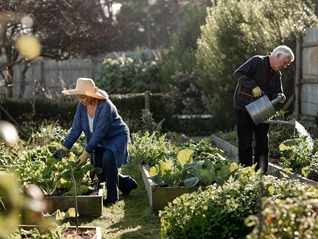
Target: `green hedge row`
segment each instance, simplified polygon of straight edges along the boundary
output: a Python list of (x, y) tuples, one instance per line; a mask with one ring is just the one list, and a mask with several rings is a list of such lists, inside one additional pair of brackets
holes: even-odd
[[(37, 130), (44, 123), (58, 122), (59, 125), (64, 128), (70, 128), (72, 124), (75, 113), (78, 103), (78, 97), (65, 97), (58, 99), (36, 98), (34, 103), (32, 98), (24, 99), (0, 99), (0, 106), (5, 110), (0, 110), (1, 114), (0, 119), (9, 121), (16, 124), (27, 130)], [(175, 107), (173, 98), (157, 93), (159, 94), (151, 94), (151, 101), (150, 106), (154, 121), (158, 123), (163, 119), (165, 119), (162, 125), (162, 132), (166, 132), (170, 131), (194, 134), (208, 134), (217, 130), (232, 129), (234, 125), (234, 120), (230, 119), (224, 120), (224, 118), (216, 117), (209, 119), (189, 119), (181, 120), (174, 116), (174, 109)], [(116, 106), (120, 115), (129, 127), (131, 132), (135, 132), (142, 129), (142, 111), (145, 107), (145, 97), (143, 93), (138, 94), (112, 95), (108, 96)]]

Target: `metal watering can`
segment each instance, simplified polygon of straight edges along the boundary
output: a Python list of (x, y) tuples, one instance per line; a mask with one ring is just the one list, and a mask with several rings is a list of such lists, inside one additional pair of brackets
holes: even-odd
[(278, 96), (278, 97), (271, 101), (269, 99), (266, 95), (263, 95), (263, 96), (252, 102), (246, 106), (245, 107), (249, 114), (256, 126), (257, 125), (261, 123), (278, 124), (288, 124), (294, 126), (295, 126), (295, 119), (294, 119), (290, 121), (270, 120), (266, 120), (273, 116), (276, 112), (274, 108), (274, 105), (279, 102), (279, 100), (283, 99), (283, 97), (282, 96)]

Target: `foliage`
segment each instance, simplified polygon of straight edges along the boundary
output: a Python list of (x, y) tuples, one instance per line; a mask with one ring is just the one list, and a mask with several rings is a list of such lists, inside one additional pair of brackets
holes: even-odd
[(129, 152), (133, 160), (132, 162), (137, 165), (140, 164), (144, 164), (150, 167), (156, 165), (159, 161), (164, 160), (171, 158), (176, 158), (178, 149), (175, 145), (169, 143), (164, 134), (160, 136), (157, 136), (158, 132), (154, 132), (151, 136), (149, 132), (144, 133), (135, 133), (131, 135), (132, 137), (133, 145), (130, 147)]
[[(71, 208), (65, 213), (58, 210), (51, 214), (43, 214), (43, 211), (47, 210), (47, 206), (43, 200), (43, 193), (34, 185), (30, 186), (23, 195), (19, 189), (20, 185), (17, 179), (16, 173), (4, 173), (2, 172), (0, 176), (0, 197), (1, 195), (0, 204), (0, 238), (21, 238), (25, 236), (28, 238), (50, 238), (54, 239), (63, 238), (64, 231), (66, 231), (70, 224), (68, 223), (62, 223), (65, 218), (75, 217), (75, 209)], [(18, 229), (17, 225), (25, 221), (29, 223), (29, 224), (38, 225), (38, 228), (35, 228), (30, 231), (24, 230), (22, 228)]]
[[(295, 128), (289, 125), (277, 124), (272, 124), (270, 125), (269, 136), (269, 148), (270, 152), (269, 153), (270, 157), (275, 158), (286, 157), (287, 153), (284, 152), (279, 149), (279, 145), (285, 140), (297, 137), (297, 133), (298, 134), (295, 130)], [(281, 111), (276, 112), (275, 116), (270, 119), (275, 120), (289, 121), (295, 118), (293, 114), (288, 114), (288, 112), (283, 111), (279, 110)]]
[[(12, 86), (7, 86), (12, 84), (14, 79), (12, 67), (17, 64), (25, 61), (24, 68), (21, 74), (25, 77), (31, 59), (20, 57), (16, 44), (16, 40), (24, 36), (28, 36), (32, 35), (37, 37), (41, 45), (40, 56), (57, 60), (64, 60), (72, 57), (93, 56), (110, 51), (112, 44), (117, 37), (119, 27), (112, 17), (111, 8), (102, 5), (99, 1), (92, 0), (65, 2), (66, 1), (57, 2), (53, 0), (44, 1), (40, 0), (28, 1), (10, 1), (6, 0), (2, 2), (1, 7), (3, 18), (2, 25), (5, 26), (0, 29), (1, 41), (1, 51), (6, 57), (6, 62), (0, 65), (0, 72), (8, 71), (5, 78), (6, 82), (6, 87), (9, 92), (7, 96), (12, 98)], [(21, 84), (21, 99), (25, 89), (25, 84)], [(107, 13), (102, 8), (108, 9)], [(29, 18), (27, 21), (25, 17)]]
[(19, 217), (20, 211), (23, 205), (22, 201), (20, 199), (19, 185), (16, 179), (16, 174), (12, 173), (8, 174), (4, 174), (3, 172), (0, 172), (0, 229), (0, 238), (6, 238), (21, 220)]
[[(45, 195), (53, 195), (56, 189), (66, 188), (68, 191), (63, 195), (73, 195), (73, 189), (72, 178), (70, 172), (70, 166), (72, 166), (73, 171), (75, 180), (76, 188), (76, 195), (82, 195), (91, 190), (94, 189), (83, 184), (84, 181), (88, 181), (87, 177), (88, 173), (101, 173), (103, 169), (99, 168), (94, 168), (94, 166), (90, 164), (86, 164), (85, 166), (81, 167), (77, 167), (77, 160), (74, 154), (71, 151), (69, 159), (63, 159), (60, 161), (51, 156), (47, 156), (45, 162), (42, 162), (40, 167), (35, 167), (35, 173), (32, 167), (29, 171), (28, 177), (22, 180), (27, 183), (32, 183), (40, 187)], [(50, 155), (52, 154), (50, 151)]]
[(176, 113), (189, 115), (200, 114), (206, 113), (205, 107), (202, 102), (201, 97), (201, 93), (202, 91), (200, 86), (198, 85), (197, 80), (199, 76), (195, 68), (190, 75), (187, 70), (185, 73), (177, 71), (171, 77), (173, 83), (169, 85), (170, 92), (169, 90), (168, 94), (172, 96), (174, 99), (176, 107), (175, 111)]
[(142, 115), (141, 120), (143, 124), (143, 129), (151, 134), (155, 133), (153, 132), (157, 132), (160, 133), (161, 132), (162, 124), (165, 119), (162, 120), (158, 123), (156, 123), (152, 117), (153, 114), (147, 110), (143, 109), (145, 110), (142, 110)]
[(182, 72), (182, 65), (179, 61), (173, 54), (172, 52), (167, 51), (165, 52), (164, 53), (161, 62), (160, 69), (162, 78), (166, 89), (169, 89), (169, 85), (173, 84), (173, 81), (171, 77), (172, 76), (176, 73), (174, 72)]
[[(8, 150), (4, 147), (0, 155), (0, 172), (8, 172), (13, 171), (18, 172), (18, 178), (21, 183), (31, 183), (39, 186), (46, 195), (51, 195), (58, 189), (65, 188), (70, 191), (66, 194), (72, 194), (72, 182), (69, 165), (72, 166), (76, 183), (77, 195), (81, 195), (89, 190), (93, 189), (83, 184), (88, 181), (88, 174), (91, 172), (95, 172), (100, 173), (102, 169), (93, 167), (92, 165), (88, 164), (83, 167), (77, 167), (76, 159), (75, 155), (80, 155), (84, 150), (82, 145), (84, 138), (83, 136), (74, 144), (71, 150), (66, 152), (66, 158), (60, 161), (51, 156), (54, 152), (54, 151), (61, 147), (61, 141), (64, 141), (67, 132), (58, 127), (52, 127), (52, 125), (44, 126), (41, 131), (33, 134), (27, 142), (20, 140), (15, 146), (14, 150)], [(40, 146), (32, 147), (35, 145), (39, 145), (44, 144), (46, 145), (41, 147)]]
[(171, 160), (161, 161), (156, 165), (150, 168), (149, 173), (151, 179), (160, 186), (178, 187), (179, 186), (193, 187), (198, 186), (206, 186), (211, 185), (214, 183), (221, 185), (230, 177), (234, 177), (239, 168), (236, 162), (231, 162), (227, 160), (220, 158), (215, 158), (213, 162), (207, 159), (201, 162), (193, 161), (192, 156), (194, 151), (190, 149), (184, 149), (179, 152), (177, 156), (177, 160)]
[[(34, 115), (30, 104), (27, 99), (16, 99), (12, 98), (8, 99), (0, 99), (0, 104), (17, 122), (19, 130), (21, 126), (27, 131), (28, 135), (26, 136), (21, 135), (21, 130), (20, 130), (20, 135), (24, 140), (28, 140), (32, 133), (39, 133), (41, 127), (50, 124), (55, 123), (68, 130), (72, 125), (77, 106), (79, 102), (77, 97), (64, 97), (59, 99), (37, 98), (35, 104), (36, 114)], [(137, 94), (131, 94), (121, 95), (117, 94), (109, 95), (110, 100), (112, 101), (117, 108), (119, 114), (127, 124), (129, 127), (131, 132), (136, 132), (142, 128), (142, 122), (139, 120), (142, 114), (142, 110), (145, 106), (145, 98), (144, 94), (139, 93)], [(151, 93), (151, 112), (155, 121), (158, 122), (165, 118), (165, 120), (162, 125), (162, 130), (166, 132), (178, 126), (178, 119), (173, 117), (174, 111), (174, 104), (172, 98), (162, 94)], [(9, 121), (12, 123), (11, 119), (4, 114), (2, 114), (0, 119)]]
[[(202, 0), (173, 1), (171, 0), (148, 1), (138, 0), (126, 0), (121, 2), (122, 5), (119, 12), (116, 17), (119, 24), (124, 23), (124, 27), (118, 43), (116, 50), (123, 51), (127, 50), (131, 51), (137, 48), (146, 48), (150, 49), (159, 48), (168, 48), (170, 44), (169, 39), (172, 33), (176, 31), (180, 23), (183, 19), (184, 13), (189, 5), (199, 6), (202, 8), (206, 6), (209, 2)], [(194, 41), (197, 38), (193, 37)]]
[(234, 130), (228, 131), (222, 132), (224, 131), (219, 131), (215, 133), (213, 133), (217, 136), (230, 143), (237, 146), (238, 141), (237, 128), (235, 124)]
[(183, 20), (180, 24), (177, 32), (173, 33), (170, 39), (171, 47), (163, 54), (161, 62), (161, 72), (166, 91), (168, 91), (170, 95), (174, 97), (177, 107), (177, 113), (188, 114), (196, 114), (205, 112), (204, 106), (202, 105), (201, 94), (202, 89), (197, 83), (199, 76), (198, 72), (195, 71), (196, 65), (196, 61), (195, 52), (197, 48), (196, 40), (200, 34), (200, 26), (204, 24), (204, 19), (206, 15), (205, 11), (203, 7), (196, 7), (189, 5), (184, 15)]
[(150, 91), (154, 93), (160, 92), (160, 87), (161, 81), (159, 73), (158, 62), (157, 60), (143, 62), (136, 58), (125, 57), (121, 57), (117, 59), (106, 59), (103, 63), (101, 67), (101, 72), (96, 76), (94, 80), (96, 85), (100, 88), (105, 90), (110, 94), (142, 93), (146, 91)]
[(203, 138), (197, 143), (193, 142), (191, 139), (185, 143), (184, 143), (180, 145), (180, 149), (190, 149), (194, 151), (193, 155), (193, 159), (196, 161), (198, 161), (205, 158), (208, 158), (214, 161), (215, 160), (219, 160), (220, 156), (224, 154), (224, 151), (220, 149), (211, 147), (211, 141), (205, 138)]
[(309, 136), (301, 136), (300, 138), (292, 139), (288, 139), (281, 143), (279, 147), (280, 151), (287, 151), (288, 149), (288, 156), (286, 159), (285, 157), (281, 157), (283, 167), (290, 168), (295, 172), (302, 172), (302, 169), (310, 164), (311, 160), (311, 152), (312, 150), (310, 146), (305, 139)]
[(221, 130), (222, 131), (227, 131), (232, 130), (235, 124), (235, 117), (232, 115), (226, 116), (220, 115), (216, 115), (211, 118), (200, 118), (195, 116), (190, 118), (182, 119), (178, 120), (180, 121), (179, 125), (179, 129), (178, 131), (189, 134), (201, 135), (205, 135), (213, 133)]
[(259, 219), (254, 215), (249, 216), (245, 221), (246, 225), (250, 227), (253, 226), (254, 228), (251, 234), (246, 237), (247, 239), (268, 238), (313, 238), (317, 238), (318, 234), (318, 228), (316, 223), (318, 210), (317, 205), (318, 201), (316, 193), (311, 190), (307, 192), (308, 187), (299, 185), (294, 188), (294, 197), (291, 197), (280, 199), (273, 196), (265, 199), (263, 205), (262, 217), (265, 218), (261, 228), (261, 233), (259, 233)]
[[(232, 177), (221, 186), (215, 184), (203, 191), (200, 191), (189, 194), (184, 194), (165, 207), (159, 214), (161, 218), (161, 229), (160, 236), (166, 238), (225, 238), (223, 239), (234, 238), (242, 239), (252, 232), (253, 228), (245, 225), (244, 220), (251, 215), (257, 215), (258, 207), (259, 181), (260, 177), (259, 172), (255, 172), (255, 167), (247, 167), (241, 169), (236, 180)], [(275, 203), (275, 198), (284, 199), (297, 196), (302, 192), (298, 188), (304, 188), (312, 196), (317, 197), (317, 191), (314, 187), (290, 180), (280, 179), (270, 176), (264, 176), (264, 188), (263, 197), (272, 197), (271, 201)]]
[[(206, 25), (201, 27), (202, 34), (198, 40), (198, 50), (196, 54), (200, 78), (198, 82), (203, 90), (203, 99), (206, 106), (212, 115), (226, 115), (233, 114), (233, 93), (237, 84), (232, 75), (236, 69), (253, 55), (268, 54), (279, 45), (283, 44), (295, 49), (296, 36), (300, 33), (304, 32), (306, 27), (317, 25), (317, 19), (312, 7), (311, 1), (293, 0), (283, 0), (279, 1), (275, 0), (249, 0), (241, 1), (219, 0), (217, 4), (208, 9), (208, 15), (206, 19)], [(292, 76), (288, 82), (288, 71), (293, 71), (293, 67), (289, 67), (285, 75), (283, 74), (285, 85), (292, 85)]]

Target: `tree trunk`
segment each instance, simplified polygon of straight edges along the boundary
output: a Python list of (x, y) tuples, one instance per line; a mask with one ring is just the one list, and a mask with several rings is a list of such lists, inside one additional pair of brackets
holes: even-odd
[(13, 68), (11, 67), (10, 66), (7, 70), (5, 78), (5, 82), (6, 82), (5, 86), (5, 90), (6, 98), (12, 98), (13, 94), (12, 92), (13, 86), (13, 81), (14, 83), (13, 76)]
[(21, 81), (19, 98), (23, 98), (25, 91), (25, 87), (27, 84), (26, 78), (26, 74), (28, 70), (30, 67), (30, 63), (31, 62), (27, 61), (26, 60), (24, 68), (21, 73)]

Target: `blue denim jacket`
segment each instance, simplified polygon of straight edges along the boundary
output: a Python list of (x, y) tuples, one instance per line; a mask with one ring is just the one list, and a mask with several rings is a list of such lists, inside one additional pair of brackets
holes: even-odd
[(129, 161), (128, 145), (129, 139), (129, 129), (118, 113), (116, 107), (109, 99), (103, 100), (99, 99), (97, 107), (95, 112), (93, 124), (93, 134), (90, 133), (87, 111), (87, 107), (80, 103), (78, 105), (71, 130), (68, 136), (63, 144), (66, 148), (71, 149), (73, 145), (78, 139), (83, 131), (85, 135), (87, 140), (87, 145), (85, 150), (91, 154), (99, 143), (103, 148), (112, 150), (115, 156), (116, 164), (118, 168), (125, 164)]

